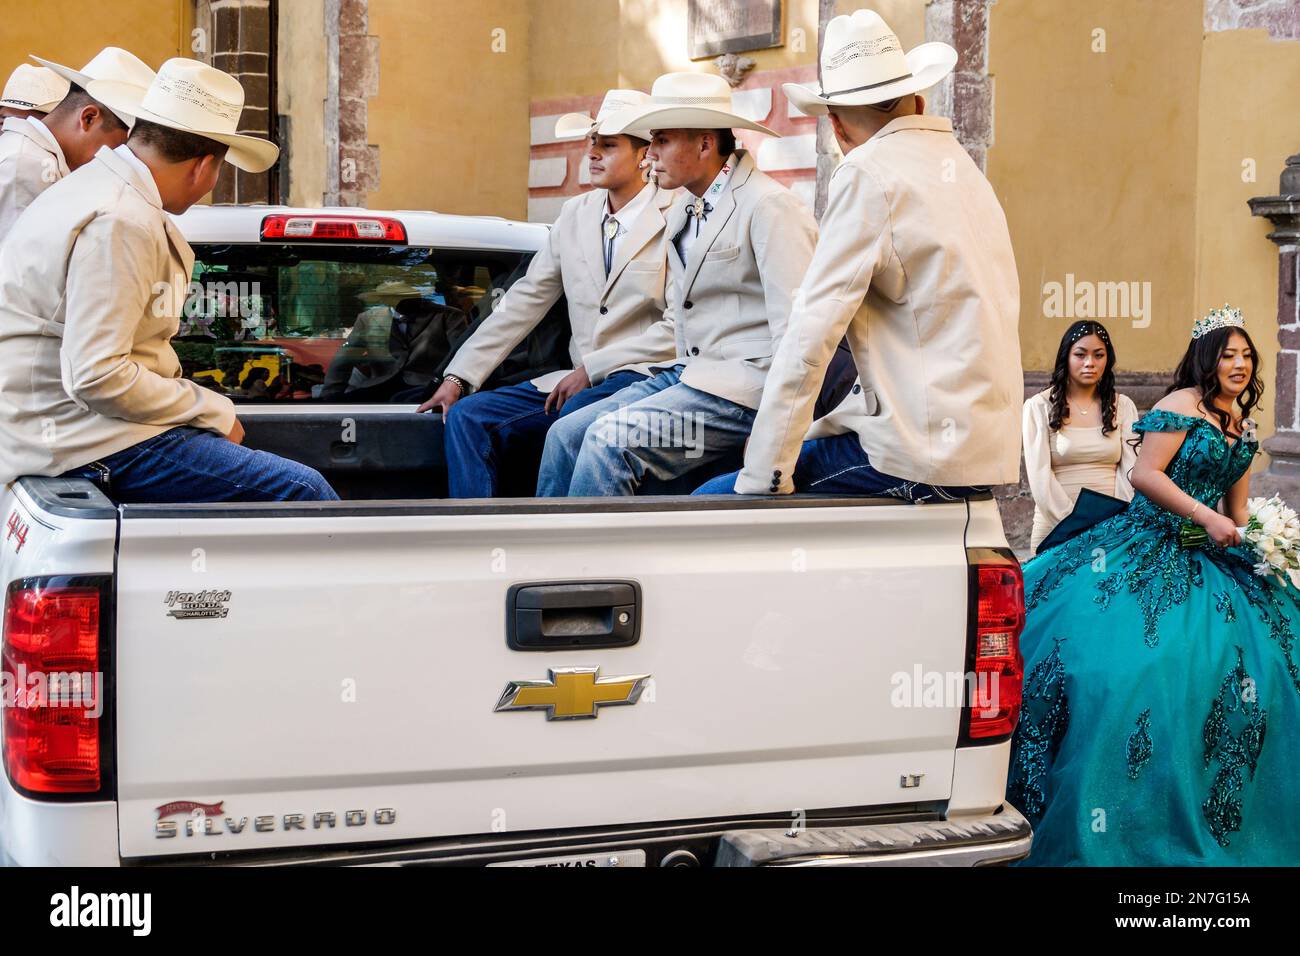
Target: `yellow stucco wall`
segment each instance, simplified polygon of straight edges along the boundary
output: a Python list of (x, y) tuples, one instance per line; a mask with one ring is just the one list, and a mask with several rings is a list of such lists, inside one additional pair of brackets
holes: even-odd
[(165, 60), (180, 55), (190, 56), (190, 3), (186, 0), (135, 0), (131, 2), (106, 2), (102, 0), (59, 0), (55, 2), (8, 4), (0, 31), (0, 72), (4, 77), (33, 53), (79, 69), (105, 46), (117, 46), (130, 50), (155, 69)]
[(624, 82), (620, 65), (620, 0), (532, 0), (529, 5), (530, 54), (528, 99), (543, 100), (590, 94), (594, 91), (618, 87)]
[[(380, 94), (369, 103), (369, 141), (381, 148), (381, 189), (367, 197), (375, 208), (432, 208), (441, 211), (527, 217), (528, 105), (534, 101), (602, 93), (609, 88), (628, 86), (648, 90), (658, 74), (676, 70), (711, 71), (712, 61), (690, 61), (686, 44), (687, 0), (486, 0), (467, 5), (438, 3), (414, 4), (400, 0), (369, 0), (369, 33), (380, 38)], [(817, 0), (786, 0), (786, 46), (750, 53), (761, 71), (811, 63), (816, 57)], [(878, 7), (909, 46), (924, 39), (924, 0), (883, 0)], [(493, 52), (494, 29), (504, 29), (505, 53)], [(858, 6), (851, 0), (840, 0), (844, 13)]]
[[(1274, 191), (1283, 159), (1296, 148), (1289, 98), (1300, 85), (1300, 43), (1270, 40), (1262, 31), (1203, 32), (1203, 0), (1000, 0), (991, 7), (989, 58), (994, 87), (994, 142), (988, 154), (989, 175), (1008, 214), (1022, 283), (1022, 347), (1026, 369), (1046, 369), (1069, 318), (1044, 316), (1044, 285), (1073, 274), (1078, 281), (1151, 283), (1150, 326), (1136, 328), (1131, 317), (1101, 317), (1111, 328), (1124, 369), (1169, 369), (1184, 348), (1190, 321), (1210, 307), (1230, 301), (1244, 309), (1264, 355), (1270, 393), (1275, 362), (1276, 253), (1265, 222), (1249, 216), (1246, 199)], [(380, 93), (370, 101), (369, 140), (381, 147), (381, 187), (367, 202), (378, 208), (431, 208), (452, 212), (527, 217), (530, 102), (601, 93), (612, 85), (648, 88), (662, 71), (713, 69), (710, 61), (690, 61), (686, 47), (686, 0), (478, 0), (471, 4), (369, 0), (370, 33), (380, 39)], [(125, 45), (153, 65), (190, 50), (189, 0), (62, 0), (25, 6), (23, 16), (7, 18), (0, 39), (0, 72), (38, 52), (78, 66), (107, 44)], [(295, 114), (295, 202), (315, 202), (323, 181), (323, 157), (310, 149), (323, 95), (324, 72), (317, 70), (282, 88), (282, 106)], [(786, 0), (786, 46), (751, 53), (761, 71), (811, 64), (815, 57), (817, 0)], [(895, 27), (906, 49), (924, 41), (926, 0), (878, 0), (872, 5)], [(281, 39), (289, 62), (301, 62), (322, 45), (323, 0), (298, 0), (312, 11), (306, 26)], [(1260, 423), (1271, 431), (1272, 403), (1266, 399)], [(838, 0), (839, 13), (852, 12), (862, 0)], [(1255, 182), (1242, 180), (1246, 160), (1254, 160)], [(1099, 30), (1104, 31), (1105, 52), (1094, 52)]]
[(380, 147), (381, 189), (369, 195), (368, 204), (376, 208), (429, 208), (448, 213), (491, 214), (526, 219), (529, 140), (529, 4), (524, 0), (475, 0), (471, 3), (413, 3), (408, 0), (369, 0), (369, 33), (380, 38), (379, 95), (369, 101), (369, 142)]
[[(1050, 369), (1062, 332), (1074, 319), (1044, 316), (1044, 284), (1073, 274), (1078, 281), (1151, 283), (1150, 326), (1134, 327), (1134, 319), (1099, 317), (1112, 333), (1121, 369), (1172, 369), (1185, 347), (1197, 307), (1195, 259), (1198, 122), (1203, 11), (1201, 0), (1001, 0), (991, 8), (989, 68), (994, 81), (994, 143), (988, 154), (988, 174), (1007, 213), (1021, 280), (1021, 339), (1025, 369)], [(1105, 52), (1093, 52), (1094, 30), (1104, 30)]]
[[(1273, 433), (1276, 394), (1278, 249), (1266, 236), (1271, 227), (1267, 219), (1251, 217), (1246, 203), (1250, 197), (1277, 194), (1279, 175), (1288, 156), (1300, 149), (1300, 133), (1294, 121), (1294, 92), (1300, 88), (1300, 42), (1271, 40), (1264, 31), (1209, 33), (1202, 52), (1197, 191), (1197, 268), (1195, 298), (1198, 312), (1230, 303), (1243, 310), (1249, 330), (1264, 360), (1265, 393), (1261, 410), (1255, 415), (1263, 435)], [(1255, 182), (1249, 181), (1252, 162)]]
[[(690, 60), (687, 42), (687, 0), (530, 0), (531, 69), (529, 94), (533, 101), (597, 94), (615, 86), (649, 90), (655, 78), (665, 72), (713, 70), (712, 60)], [(781, 47), (744, 53), (756, 61), (755, 72), (815, 63), (818, 16), (818, 0), (785, 0), (785, 43)], [(894, 27), (906, 49), (924, 41), (925, 0), (878, 0), (872, 6)], [(849, 13), (864, 5), (860, 0), (838, 0), (838, 12)]]
[[(1052, 0), (1001, 0), (992, 7), (989, 58), (995, 93), (995, 142), (988, 155), (989, 175), (1007, 212), (1022, 284), (1021, 339), (1025, 369), (1049, 369), (1062, 331), (1072, 320), (1044, 315), (1044, 284), (1072, 273), (1078, 280), (1151, 282), (1151, 326), (1137, 329), (1128, 318), (1101, 318), (1111, 331), (1123, 370), (1169, 370), (1186, 348), (1193, 320), (1227, 301), (1244, 310), (1264, 363), (1265, 400), (1255, 416), (1264, 435), (1273, 433), (1276, 362), (1277, 248), (1265, 238), (1270, 225), (1249, 215), (1248, 198), (1275, 193), (1284, 159), (1298, 148), (1291, 99), (1300, 85), (1300, 42), (1271, 40), (1264, 31), (1204, 32), (1202, 0)], [(1097, 29), (1105, 30), (1105, 52), (1092, 52)]]
[(878, 12), (896, 33), (904, 50), (909, 50), (925, 41), (925, 9), (929, 0), (875, 0), (871, 2), (864, 0), (837, 0), (837, 13), (846, 15), (866, 6)]
[(291, 0), (293, 17), (280, 16), (278, 35), (280, 69), (277, 78), (278, 109), (281, 114), (288, 116), (291, 142), (287, 144), (291, 165), (289, 180), (290, 195), (285, 199), (289, 205), (320, 206), (327, 191), (327, 159), (323, 144), (325, 140), (324, 106), (327, 95), (327, 43), (324, 30), (325, 18), (325, 0)]

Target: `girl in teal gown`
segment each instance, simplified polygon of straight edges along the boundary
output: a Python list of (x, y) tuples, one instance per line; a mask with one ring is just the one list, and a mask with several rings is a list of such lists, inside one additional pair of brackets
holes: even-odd
[[(1127, 509), (1025, 564), (1024, 703), (1014, 740), (1007, 798), (1035, 825), (1033, 849), (1025, 865), (1300, 865), (1300, 828), (1292, 818), (1300, 803), (1300, 675), (1295, 644), (1300, 631), (1300, 603), (1295, 588), (1253, 573), (1257, 559), (1231, 528), (1244, 525), (1248, 470), (1258, 448), (1248, 416), (1260, 393), (1256, 355), (1235, 311), (1218, 311), (1200, 323), (1169, 395), (1134, 425), (1142, 445), (1133, 484), (1142, 486)], [(1190, 513), (1212, 536), (1200, 547), (1181, 547), (1178, 533)], [(1239, 355), (1250, 363), (1243, 385)], [(1222, 498), (1226, 515), (1213, 511)]]

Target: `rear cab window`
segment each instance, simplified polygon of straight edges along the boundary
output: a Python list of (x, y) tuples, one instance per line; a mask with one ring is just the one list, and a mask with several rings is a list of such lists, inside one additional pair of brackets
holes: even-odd
[[(184, 377), (222, 393), (241, 404), (417, 404), (429, 396), (456, 349), (490, 316), (507, 289), (526, 271), (532, 252), (471, 250), (388, 244), (262, 242), (225, 244), (195, 243), (196, 261), (190, 291), (173, 344), (180, 359)], [(519, 382), (569, 365), (567, 308), (562, 298), (533, 332), (481, 387), (489, 388)]]

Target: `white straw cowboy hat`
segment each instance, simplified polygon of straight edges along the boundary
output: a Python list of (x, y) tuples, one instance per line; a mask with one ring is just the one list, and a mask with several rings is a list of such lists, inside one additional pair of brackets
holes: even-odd
[(794, 106), (806, 115), (825, 116), (830, 106), (856, 106), (880, 103), (927, 89), (943, 79), (956, 65), (958, 54), (954, 48), (943, 42), (925, 42), (905, 54), (897, 37), (882, 18), (874, 11), (863, 9), (848, 15), (837, 16), (828, 24), (819, 65), (820, 84), (808, 85), (789, 83), (783, 85), (784, 92)]
[[(650, 100), (649, 95), (639, 90), (624, 90), (618, 89), (607, 92), (594, 120), (585, 113), (571, 113), (563, 115), (557, 120), (555, 134), (558, 139), (578, 139), (588, 137), (613, 116), (618, 113), (642, 106)], [(616, 135), (609, 131), (602, 129), (604, 135)]]
[(371, 290), (359, 294), (358, 298), (366, 302), (373, 302), (394, 304), (409, 298), (419, 298), (426, 295), (426, 291), (411, 285), (401, 280), (386, 280)]
[(244, 91), (239, 82), (232, 76), (198, 61), (175, 57), (163, 64), (153, 82), (141, 97), (136, 88), (124, 83), (93, 81), (87, 89), (93, 97), (115, 111), (119, 105), (141, 120), (203, 137), (228, 146), (225, 160), (239, 169), (254, 173), (265, 172), (279, 157), (279, 147), (263, 138), (237, 133), (237, 128), (244, 104)]
[(0, 101), (0, 107), (4, 107), (48, 113), (66, 97), (70, 87), (69, 81), (45, 67), (39, 67), (21, 63), (13, 72), (6, 83)]
[[(90, 83), (98, 81), (108, 81), (124, 84), (143, 91), (154, 79), (155, 73), (149, 66), (129, 51), (116, 47), (108, 47), (101, 51), (79, 71), (33, 55), (32, 58), (61, 77), (89, 92)], [(134, 115), (124, 104), (120, 111), (91, 93), (92, 97), (107, 106), (130, 127), (134, 121)]]
[(623, 111), (601, 123), (600, 131), (607, 135), (625, 134), (648, 138), (651, 130), (682, 129), (749, 129), (779, 138), (779, 133), (737, 114), (734, 109), (730, 84), (720, 75), (697, 73), (669, 73), (658, 78), (653, 85), (649, 100), (642, 106)]

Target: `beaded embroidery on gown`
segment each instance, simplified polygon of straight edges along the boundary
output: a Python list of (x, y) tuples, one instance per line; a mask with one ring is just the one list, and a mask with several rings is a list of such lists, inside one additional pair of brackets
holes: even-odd
[[(1027, 616), (1022, 642), (1025, 664), (1024, 704), (1013, 742), (1008, 798), (1035, 825), (1034, 847), (1025, 865), (1300, 865), (1300, 829), (1288, 818), (1300, 802), (1300, 675), (1295, 644), (1300, 628), (1300, 593), (1253, 573), (1254, 555), (1244, 546), (1182, 548), (1177, 539), (1182, 520), (1138, 492), (1126, 510), (1023, 565)], [(1258, 447), (1256, 441), (1232, 440), (1205, 420), (1156, 409), (1134, 424), (1135, 432), (1187, 432), (1182, 445), (1165, 471), (1180, 488), (1211, 509), (1248, 469)]]

